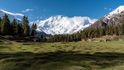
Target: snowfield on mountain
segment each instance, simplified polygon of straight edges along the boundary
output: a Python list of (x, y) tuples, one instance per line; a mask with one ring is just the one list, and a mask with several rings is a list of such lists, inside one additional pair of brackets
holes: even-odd
[(38, 20), (33, 23), (37, 23), (38, 27), (37, 29), (38, 31), (42, 31), (46, 33), (47, 34), (53, 34), (51, 35), (60, 34), (71, 34), (79, 31), (82, 30), (87, 27), (94, 23), (97, 19), (92, 19), (88, 17), (83, 17), (79, 16), (71, 17), (64, 16), (58, 15), (60, 16), (53, 16), (47, 19), (43, 20)]

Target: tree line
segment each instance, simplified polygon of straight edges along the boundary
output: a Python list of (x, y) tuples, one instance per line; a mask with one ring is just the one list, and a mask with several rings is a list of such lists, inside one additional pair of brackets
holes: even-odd
[(64, 34), (54, 35), (50, 35), (49, 38), (45, 39), (49, 42), (71, 42), (76, 41), (74, 42), (82, 40), (81, 39), (81, 34), (80, 33), (76, 33), (74, 34)]
[(100, 36), (111, 35), (115, 35), (119, 36), (120, 35), (124, 35), (124, 23), (113, 25), (115, 24), (109, 24), (102, 22), (100, 23), (103, 24), (107, 24), (103, 26), (91, 27), (85, 29), (81, 32), (83, 40), (84, 39), (91, 38), (102, 37)]
[(6, 14), (1, 18), (0, 19), (0, 34), (3, 35), (7, 35), (20, 36), (26, 37), (27, 36), (34, 36), (36, 34), (36, 30), (37, 26), (34, 22), (30, 28), (28, 17), (24, 16), (21, 21), (20, 21), (16, 19), (13, 19), (11, 22), (7, 14)]

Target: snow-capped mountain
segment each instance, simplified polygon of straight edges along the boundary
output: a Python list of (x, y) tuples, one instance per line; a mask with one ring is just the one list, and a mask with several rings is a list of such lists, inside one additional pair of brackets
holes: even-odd
[(120, 6), (114, 10), (107, 15), (106, 18), (110, 19), (110, 18), (119, 14), (124, 13), (124, 6)]
[(14, 13), (6, 11), (2, 9), (0, 9), (0, 17), (3, 17), (6, 13), (11, 21), (14, 19), (14, 18), (18, 20), (21, 20), (24, 15), (20, 13)]
[(78, 16), (72, 17), (63, 16), (59, 15), (60, 16), (54, 16), (47, 18), (49, 19), (42, 20), (38, 20), (33, 23), (37, 23), (38, 26), (37, 31), (42, 32), (42, 31), (46, 33), (47, 34), (53, 34), (51, 35), (58, 34), (71, 34), (79, 31), (82, 30), (87, 27), (94, 23), (96, 20), (97, 19), (91, 19), (88, 17), (82, 17)]
[(119, 7), (115, 9), (111, 12), (103, 17), (97, 21), (92, 25), (92, 26), (96, 27), (94, 26), (100, 26), (104, 24), (107, 25), (113, 24), (112, 25), (122, 24), (124, 21), (124, 6), (119, 6)]
[(103, 18), (103, 20), (104, 22), (110, 24), (108, 23), (112, 23), (117, 24), (122, 22), (124, 18), (124, 6), (119, 6), (119, 7), (115, 9)]

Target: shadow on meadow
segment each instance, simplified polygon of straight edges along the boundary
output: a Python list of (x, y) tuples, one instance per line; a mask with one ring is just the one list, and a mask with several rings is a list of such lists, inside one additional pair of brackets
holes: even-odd
[(79, 54), (76, 52), (68, 52), (59, 51), (55, 52), (43, 53), (39, 54), (26, 52), (14, 53), (13, 54), (7, 53), (0, 53), (0, 70), (93, 70), (97, 69), (110, 67), (120, 64), (124, 63), (124, 54), (122, 53), (114, 53), (106, 52), (102, 53), (98, 52), (93, 54)]

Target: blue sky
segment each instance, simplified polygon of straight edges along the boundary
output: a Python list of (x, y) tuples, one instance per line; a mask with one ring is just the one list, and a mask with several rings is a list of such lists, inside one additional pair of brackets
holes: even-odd
[(35, 20), (40, 18), (44, 19), (49, 17), (52, 16), (60, 15), (73, 17), (74, 16), (87, 16), (89, 17), (98, 19), (111, 11), (121, 5), (124, 5), (124, 0), (0, 0), (0, 9), (3, 9), (11, 12), (15, 12), (22, 13), (29, 17), (30, 20)]

